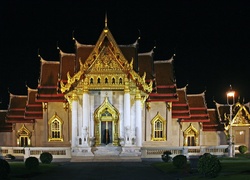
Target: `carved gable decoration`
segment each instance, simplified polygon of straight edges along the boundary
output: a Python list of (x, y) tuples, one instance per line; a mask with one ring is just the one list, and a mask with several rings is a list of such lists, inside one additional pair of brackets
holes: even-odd
[(234, 110), (236, 111), (236, 114), (233, 119), (233, 126), (250, 126), (250, 115), (245, 106), (239, 103), (236, 103)]
[(104, 41), (101, 45), (99, 49), (101, 49), (101, 51), (100, 51), (92, 65), (90, 67), (88, 74), (91, 73), (96, 73), (100, 74), (105, 73), (123, 73), (123, 68), (120, 63), (118, 58), (121, 56), (119, 56), (120, 52), (116, 52), (113, 50), (115, 50), (114, 48), (107, 38), (106, 37)]
[(88, 57), (84, 63), (79, 59), (80, 69), (72, 78), (68, 72), (67, 77), (67, 83), (65, 84), (61, 80), (60, 84), (61, 88), (61, 92), (66, 93), (64, 92), (72, 90), (72, 86), (84, 87), (87, 89), (110, 89), (108, 88), (117, 89), (125, 89), (125, 81), (127, 81), (127, 77), (134, 81), (137, 87), (138, 87), (145, 92), (150, 93), (152, 90), (152, 80), (149, 84), (145, 81), (146, 73), (141, 78), (133, 69), (133, 58), (130, 63), (127, 61), (112, 35), (107, 26), (105, 26), (93, 50)]

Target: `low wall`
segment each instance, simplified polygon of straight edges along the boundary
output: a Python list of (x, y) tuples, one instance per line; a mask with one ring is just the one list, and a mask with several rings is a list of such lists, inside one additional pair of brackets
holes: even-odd
[[(185, 155), (188, 159), (191, 156), (197, 156), (201, 155), (205, 153), (210, 153), (214, 155), (221, 156), (227, 156), (228, 154), (227, 150), (228, 146), (226, 145), (222, 145), (220, 146), (195, 146), (173, 147), (142, 147), (141, 150), (141, 158), (146, 159), (159, 159), (165, 150), (166, 151), (171, 151), (172, 155), (171, 156), (173, 157), (179, 154)], [(10, 154), (16, 157), (16, 159), (21, 159), (25, 160), (27, 158), (31, 156), (36, 157), (39, 159), (41, 153), (44, 152), (48, 152), (52, 154), (53, 156), (53, 161), (70, 161), (71, 157), (71, 148), (69, 147), (15, 147), (0, 147), (0, 156), (4, 157), (5, 155)], [(238, 153), (238, 145), (233, 148), (235, 149), (235, 153)]]
[(31, 156), (33, 157), (37, 157), (39, 159), (41, 153), (46, 152), (48, 152), (52, 154), (53, 156), (53, 161), (59, 161), (70, 160), (71, 158), (71, 152), (69, 147), (24, 147), (26, 148), (20, 147), (0, 147), (0, 156), (4, 156), (3, 157), (8, 154), (10, 154), (16, 157), (16, 159), (23, 159), (25, 162), (25, 159)]
[(171, 157), (173, 157), (179, 154), (185, 155), (188, 159), (189, 156), (199, 156), (205, 153), (208, 153), (219, 156), (223, 156), (228, 154), (227, 151), (228, 146), (226, 145), (223, 145), (219, 146), (193, 146), (175, 147), (142, 147), (141, 151), (142, 153), (142, 158), (160, 158), (164, 151), (169, 151), (172, 153)]

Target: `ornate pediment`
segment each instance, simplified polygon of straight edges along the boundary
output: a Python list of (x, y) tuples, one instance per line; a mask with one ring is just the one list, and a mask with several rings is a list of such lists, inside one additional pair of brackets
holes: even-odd
[(145, 92), (150, 93), (152, 90), (152, 82), (148, 83), (145, 82), (145, 78), (146, 74), (141, 77), (133, 70), (133, 58), (129, 64), (116, 43), (112, 35), (107, 27), (105, 27), (98, 40), (93, 50), (85, 62), (83, 64), (80, 59), (80, 69), (73, 77), (67, 76), (68, 80), (65, 85), (61, 80), (61, 90), (64, 94), (64, 92), (72, 90), (72, 86), (76, 87), (76, 84), (79, 88), (88, 89), (126, 89), (131, 83), (127, 84), (124, 82), (128, 82), (127, 78), (129, 77), (129, 83), (131, 79), (137, 87)]
[[(112, 47), (109, 46), (111, 45), (106, 45), (108, 46), (103, 46), (101, 50), (97, 55), (95, 60), (93, 61), (88, 70), (86, 73), (87, 74), (96, 74), (119, 73), (124, 73), (124, 68), (121, 64), (120, 60), (118, 58), (120, 57), (114, 54), (119, 54), (121, 53), (112, 51)], [(109, 44), (111, 43), (106, 43)]]
[(236, 126), (250, 126), (250, 115), (245, 106), (239, 103), (238, 102), (235, 106), (235, 110), (238, 109), (237, 113), (236, 114), (233, 119), (233, 124), (231, 125)]

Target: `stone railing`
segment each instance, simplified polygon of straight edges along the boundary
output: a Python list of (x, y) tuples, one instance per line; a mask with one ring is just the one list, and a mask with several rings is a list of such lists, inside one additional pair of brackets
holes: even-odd
[(210, 153), (214, 155), (221, 156), (227, 155), (228, 154), (227, 151), (228, 145), (223, 145), (219, 146), (193, 146), (175, 147), (142, 147), (141, 151), (142, 153), (142, 158), (160, 158), (164, 151), (169, 151), (173, 154), (171, 156), (173, 157), (180, 154), (187, 156), (187, 157), (192, 156), (199, 156), (205, 153)]
[(8, 154), (10, 154), (16, 157), (16, 159), (25, 159), (31, 156), (36, 157), (39, 159), (41, 153), (44, 152), (48, 152), (52, 154), (53, 156), (53, 161), (61, 161), (70, 160), (71, 158), (71, 151), (69, 147), (0, 147), (0, 158), (1, 156), (3, 157)]
[[(164, 151), (171, 151), (171, 156), (173, 157), (180, 154), (187, 156), (188, 158), (191, 156), (199, 156), (205, 153), (210, 153), (214, 155), (221, 156), (227, 156), (228, 154), (227, 150), (228, 146), (229, 145), (221, 145), (219, 146), (195, 146), (173, 147), (142, 147), (141, 150), (141, 158), (149, 159), (152, 158), (160, 158)], [(16, 147), (0, 147), (0, 158), (5, 156), (6, 154), (10, 154), (16, 157), (16, 159), (21, 159), (25, 160), (27, 158), (31, 156), (37, 157), (39, 159), (41, 153), (44, 152), (50, 152), (53, 156), (53, 161), (70, 161), (71, 157), (71, 148), (69, 147)], [(238, 153), (238, 148), (239, 147), (235, 146), (235, 152)]]

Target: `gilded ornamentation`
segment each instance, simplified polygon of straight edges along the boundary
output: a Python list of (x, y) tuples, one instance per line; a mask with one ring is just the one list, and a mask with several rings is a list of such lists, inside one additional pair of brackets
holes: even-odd
[[(60, 84), (61, 88), (61, 92), (64, 93), (71, 90), (72, 85), (79, 87), (78, 88), (82, 87), (84, 92), (90, 89), (123, 89), (125, 93), (130, 91), (131, 87), (129, 87), (134, 85), (130, 81), (130, 80), (134, 81), (135, 85), (147, 94), (152, 92), (152, 80), (149, 84), (145, 82), (146, 74), (145, 72), (141, 78), (133, 69), (133, 58), (130, 63), (126, 60), (107, 27), (106, 27), (96, 43), (95, 47), (90, 55), (83, 64), (80, 58), (79, 60), (80, 66), (80, 70), (72, 78), (68, 72), (67, 75), (67, 82), (65, 85), (61, 80)], [(83, 77), (83, 85), (79, 80)]]
[(150, 102), (146, 102), (146, 109), (149, 111), (151, 109)]
[(237, 102), (233, 110), (235, 113), (236, 114), (232, 117), (232, 121), (230, 123), (230, 115), (226, 113), (224, 113), (224, 119), (227, 123), (224, 124), (225, 133), (228, 135), (229, 133), (230, 126), (250, 126), (250, 115), (248, 111), (245, 106), (238, 102)]
[(63, 139), (63, 123), (64, 123), (62, 119), (58, 116), (56, 112), (55, 113), (51, 118), (48, 123), (48, 127), (49, 131), (48, 136), (48, 140), (49, 142), (54, 141), (61, 141), (62, 143)]
[(20, 146), (31, 146), (31, 142), (30, 139), (32, 135), (31, 131), (23, 124), (21, 128), (17, 131), (16, 135), (17, 139), (17, 144)]
[(109, 138), (111, 135), (112, 143), (114, 146), (118, 146), (119, 144), (119, 139), (118, 141), (119, 133), (118, 135), (119, 130), (118, 127), (119, 117), (119, 113), (117, 109), (111, 104), (109, 102), (107, 96), (104, 100), (104, 102), (96, 109), (94, 113), (95, 131), (95, 137), (96, 141), (95, 143), (97, 146), (102, 144), (104, 142), (101, 140), (105, 139), (105, 132), (109, 131)]
[(190, 123), (190, 124), (186, 130), (184, 132), (184, 146), (196, 146), (198, 145), (198, 141), (199, 133), (194, 126)]
[(167, 108), (169, 112), (172, 108), (172, 103), (171, 102), (167, 102)]
[(151, 127), (152, 131), (151, 138), (152, 141), (166, 141), (166, 120), (161, 116), (159, 112), (158, 111), (156, 115), (151, 121)]

